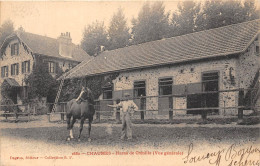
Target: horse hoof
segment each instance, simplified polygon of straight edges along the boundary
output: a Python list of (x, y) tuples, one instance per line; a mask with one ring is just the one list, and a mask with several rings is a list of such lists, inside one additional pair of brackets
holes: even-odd
[(67, 141), (70, 141), (72, 139), (69, 137), (68, 136)]
[(88, 142), (91, 142), (91, 138), (88, 138)]

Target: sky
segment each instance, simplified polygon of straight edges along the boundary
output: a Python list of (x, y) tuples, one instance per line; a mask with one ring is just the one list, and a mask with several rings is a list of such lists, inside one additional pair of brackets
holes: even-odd
[[(107, 27), (113, 15), (117, 10), (120, 6), (122, 8), (128, 21), (129, 25), (131, 25), (130, 21), (133, 17), (137, 17), (138, 13), (144, 2), (145, 1), (101, 1), (97, 2), (93, 1), (78, 1), (74, 2), (68, 1), (58, 2), (44, 1), (40, 2), (30, 1), (20, 1), (16, 2), (10, 1), (0, 1), (0, 24), (9, 19), (13, 21), (16, 29), (22, 26), (26, 32), (29, 32), (46, 36), (56, 38), (62, 33), (67, 32), (71, 32), (72, 42), (76, 44), (79, 44), (82, 38), (84, 27), (93, 22), (97, 21), (103, 21)], [(178, 1), (165, 1), (164, 3), (167, 11), (171, 11), (175, 10), (178, 3)]]
[[(144, 0), (134, 1), (129, 1), (123, 0), (119, 1), (73, 1), (75, 2), (67, 1), (0, 1), (0, 24), (9, 19), (13, 21), (16, 29), (22, 26), (26, 32), (29, 32), (54, 38), (56, 38), (62, 33), (66, 32), (70, 32), (72, 38), (72, 42), (76, 44), (80, 44), (84, 28), (85, 27), (93, 22), (98, 21), (104, 21), (106, 27), (108, 27), (111, 19), (113, 15), (117, 10), (118, 8), (122, 8), (128, 21), (129, 26), (131, 26), (131, 20), (133, 17), (137, 17), (138, 13), (144, 2)], [(170, 11), (171, 13), (177, 9), (178, 0), (173, 1), (164, 1), (166, 11)]]

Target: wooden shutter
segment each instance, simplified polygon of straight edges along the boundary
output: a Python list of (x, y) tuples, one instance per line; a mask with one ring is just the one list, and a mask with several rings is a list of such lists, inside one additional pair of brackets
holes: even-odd
[(14, 55), (14, 44), (12, 44), (11, 47), (11, 55)]
[(1, 67), (1, 77), (4, 77), (4, 71), (3, 68), (5, 67)]
[(6, 77), (8, 77), (8, 66), (6, 66)]
[(14, 75), (14, 64), (12, 64), (11, 67), (11, 75)]
[(16, 72), (17, 76), (19, 73), (19, 63), (15, 64), (17, 65)]
[(30, 61), (28, 61), (28, 70), (26, 71), (30, 72)]
[(22, 62), (22, 73), (26, 72), (25, 71), (25, 62)]
[(19, 44), (17, 42), (17, 54), (15, 55), (19, 55)]
[(54, 73), (58, 73), (57, 72), (59, 68), (59, 63), (58, 62), (54, 63), (56, 64), (54, 68)]

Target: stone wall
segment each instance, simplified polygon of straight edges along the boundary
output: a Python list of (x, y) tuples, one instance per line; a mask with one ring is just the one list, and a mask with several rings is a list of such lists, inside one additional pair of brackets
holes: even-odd
[[(197, 83), (201, 82), (202, 73), (208, 71), (219, 71), (219, 89), (222, 90), (229, 89), (233, 89), (237, 88), (237, 82), (232, 81), (229, 76), (229, 69), (232, 68), (234, 69), (234, 77), (236, 77), (236, 72), (237, 62), (235, 58), (233, 59), (225, 58), (227, 59), (221, 60), (207, 61), (181, 65), (165, 67), (158, 67), (150, 69), (144, 69), (128, 72), (124, 72), (120, 73), (118, 77), (113, 81), (114, 85), (114, 90), (133, 89), (134, 81), (145, 80), (146, 82), (146, 96), (158, 96), (158, 79), (165, 77), (173, 77), (173, 85), (179, 85), (193, 83)], [(237, 106), (237, 93), (230, 92), (227, 94), (219, 94), (220, 107), (224, 107), (224, 99), (229, 106)], [(173, 97), (173, 105), (174, 109), (183, 109), (187, 108), (187, 101), (186, 97)], [(146, 104), (146, 109), (151, 110), (158, 110), (158, 98), (154, 97), (152, 98), (148, 98)], [(178, 112), (183, 113), (183, 111), (176, 111)]]

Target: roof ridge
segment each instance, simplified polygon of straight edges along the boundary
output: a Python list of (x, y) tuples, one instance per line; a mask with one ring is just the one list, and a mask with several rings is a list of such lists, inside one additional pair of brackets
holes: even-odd
[(38, 34), (33, 33), (24, 31), (16, 30), (15, 32), (20, 34), (21, 33), (32, 35), (33, 35), (37, 36), (51, 39), (56, 40), (58, 39), (50, 37), (49, 36), (45, 36)]
[(215, 31), (215, 30), (229, 27), (234, 26), (239, 26), (241, 24), (248, 24), (250, 22), (255, 22), (260, 21), (260, 19), (254, 19), (256, 20), (252, 20), (239, 23), (232, 24), (220, 27), (204, 30), (199, 31), (190, 33), (177, 36), (169, 37), (170, 38), (165, 38), (157, 40), (141, 43), (128, 46), (120, 48), (119, 48), (112, 50), (107, 50), (101, 53), (100, 55), (102, 55), (102, 53), (115, 51), (118, 50), (131, 47), (138, 46), (150, 43), (152, 43), (165, 40), (170, 40), (170, 39), (182, 37), (187, 36), (194, 34), (205, 32), (211, 31)]

